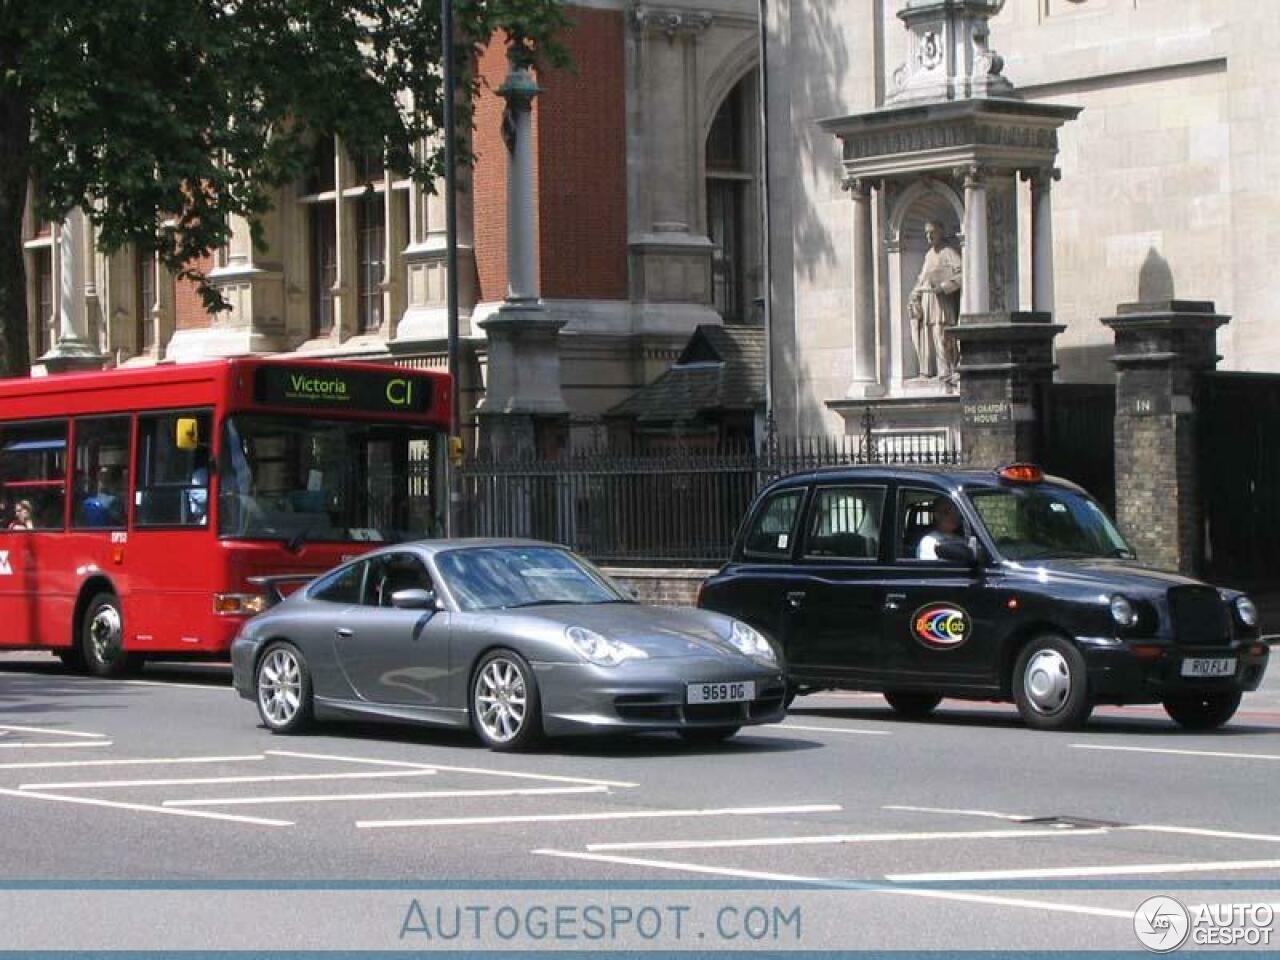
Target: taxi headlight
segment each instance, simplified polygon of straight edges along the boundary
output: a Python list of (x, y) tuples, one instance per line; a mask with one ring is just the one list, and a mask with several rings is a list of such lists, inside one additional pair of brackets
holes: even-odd
[(772, 662), (776, 662), (776, 655), (770, 643), (761, 633), (745, 623), (736, 620), (732, 622), (730, 641), (742, 654)]
[(644, 659), (648, 656), (644, 651), (630, 644), (606, 637), (590, 629), (578, 626), (566, 627), (565, 635), (578, 653), (591, 663), (603, 666), (615, 666), (632, 659)]
[(1236, 598), (1234, 604), (1236, 613), (1242, 623), (1249, 627), (1255, 627), (1258, 623), (1258, 612), (1255, 603), (1248, 597), (1243, 595)]
[(1110, 610), (1112, 618), (1117, 625), (1128, 628), (1137, 624), (1138, 614), (1132, 603), (1126, 597), (1117, 594), (1110, 598)]

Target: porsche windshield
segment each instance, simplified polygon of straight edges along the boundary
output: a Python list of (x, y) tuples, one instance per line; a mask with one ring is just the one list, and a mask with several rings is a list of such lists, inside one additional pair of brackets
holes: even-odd
[(976, 489), (968, 490), (968, 496), (1002, 557), (1016, 561), (1054, 558), (1095, 557), (1133, 559), (1134, 553), (1099, 505), (1091, 499), (1067, 488), (1036, 485), (1036, 486)]
[(502, 609), (561, 604), (588, 604), (628, 602), (604, 577), (588, 564), (564, 550), (545, 547), (496, 546), (450, 550), (440, 555), (436, 561), (439, 570), (460, 606), (465, 610)]
[(434, 431), (400, 425), (264, 415), (236, 415), (225, 420), (219, 463), (219, 534), (228, 538), (275, 539), (299, 544), (305, 541), (391, 541), (437, 533), (434, 472)]

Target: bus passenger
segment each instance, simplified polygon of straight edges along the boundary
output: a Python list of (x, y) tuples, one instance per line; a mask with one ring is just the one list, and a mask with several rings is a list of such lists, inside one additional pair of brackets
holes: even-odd
[(125, 511), (123, 470), (119, 465), (101, 464), (98, 469), (97, 479), (98, 489), (96, 493), (85, 499), (80, 508), (82, 526), (89, 527), (116, 527), (124, 525)]
[(17, 501), (14, 508), (14, 519), (8, 524), (8, 529), (15, 530), (34, 529), (33, 509), (29, 500), (23, 499)]

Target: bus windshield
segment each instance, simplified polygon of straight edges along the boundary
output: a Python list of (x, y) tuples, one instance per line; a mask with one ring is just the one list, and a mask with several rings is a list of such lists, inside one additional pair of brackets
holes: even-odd
[(1066, 488), (1033, 486), (996, 489), (969, 490), (969, 497), (999, 552), (1007, 559), (1017, 561), (1057, 558), (1099, 557), (1133, 559), (1134, 553), (1099, 505), (1088, 497)]
[(438, 534), (437, 506), (435, 502), (433, 430), (408, 426), (311, 418), (242, 414), (226, 418), (219, 462), (219, 536), (240, 539), (278, 539), (296, 546), (306, 541), (394, 541)]

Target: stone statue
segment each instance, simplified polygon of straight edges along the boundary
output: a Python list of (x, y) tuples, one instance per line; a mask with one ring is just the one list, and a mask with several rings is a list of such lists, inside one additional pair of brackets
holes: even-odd
[(925, 379), (938, 379), (950, 386), (956, 383), (958, 358), (954, 339), (946, 336), (945, 329), (958, 323), (960, 292), (962, 285), (962, 258), (958, 251), (945, 245), (946, 231), (938, 221), (928, 221), (925, 226), (925, 237), (929, 245), (919, 277), (910, 297), (909, 312), (912, 322), (912, 334), (918, 360), (918, 377)]

